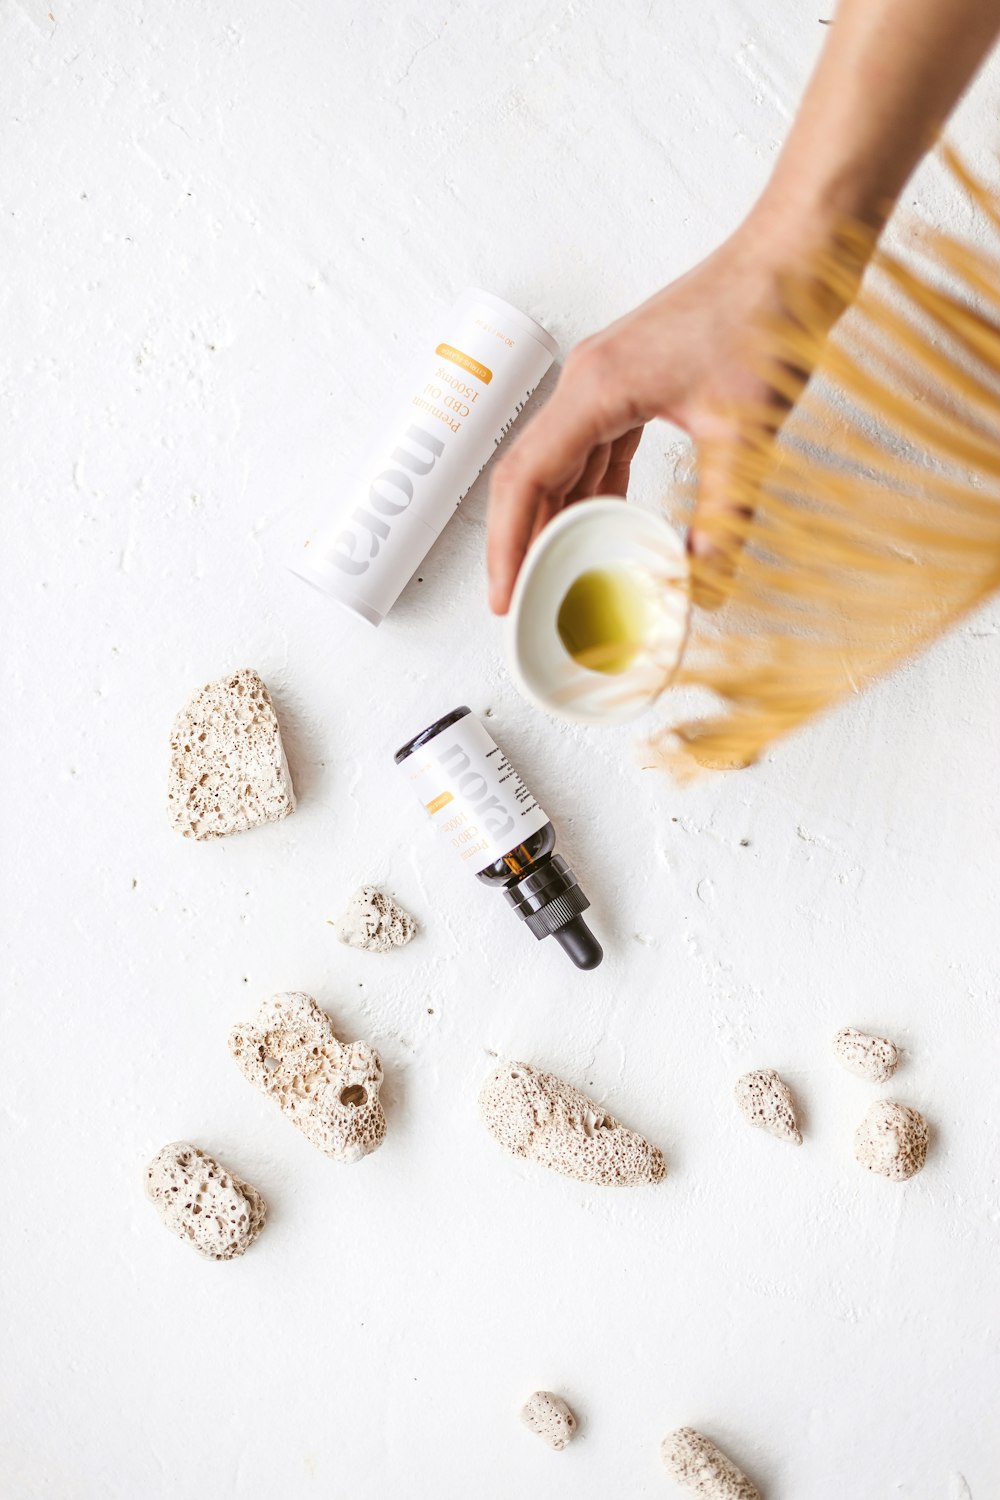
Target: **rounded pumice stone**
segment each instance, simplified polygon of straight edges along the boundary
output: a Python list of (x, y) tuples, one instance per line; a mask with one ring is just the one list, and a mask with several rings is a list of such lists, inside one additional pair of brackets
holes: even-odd
[(851, 1027), (844, 1027), (836, 1033), (833, 1044), (835, 1054), (841, 1063), (848, 1071), (877, 1083), (884, 1083), (895, 1073), (899, 1060), (899, 1051), (895, 1044), (887, 1038), (871, 1035)]
[(211, 1155), (189, 1142), (174, 1142), (162, 1148), (145, 1169), (145, 1193), (157, 1209), (164, 1225), (205, 1257), (216, 1260), (230, 1260), (241, 1256), (260, 1233), (266, 1218), (266, 1204), (258, 1191), (226, 1169)]
[(678, 1484), (703, 1500), (762, 1500), (759, 1491), (746, 1475), (704, 1434), (690, 1427), (682, 1427), (669, 1434), (661, 1445), (661, 1456), (665, 1467)]
[(553, 1392), (542, 1390), (533, 1393), (521, 1410), (521, 1419), (530, 1430), (538, 1435), (554, 1450), (562, 1450), (569, 1444), (577, 1429), (577, 1420), (565, 1400)]
[(881, 1099), (872, 1104), (854, 1136), (854, 1158), (866, 1169), (895, 1181), (906, 1181), (925, 1165), (929, 1142), (929, 1128), (926, 1120), (917, 1110), (898, 1101)]
[(762, 1069), (743, 1075), (736, 1084), (735, 1096), (738, 1107), (748, 1123), (778, 1138), (800, 1145), (802, 1138), (797, 1121), (793, 1097), (790, 1089), (774, 1069)]

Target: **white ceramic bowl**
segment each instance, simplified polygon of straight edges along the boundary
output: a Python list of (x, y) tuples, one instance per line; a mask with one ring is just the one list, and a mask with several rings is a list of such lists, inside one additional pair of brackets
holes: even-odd
[[(669, 685), (683, 651), (689, 619), (689, 574), (686, 553), (680, 537), (666, 521), (616, 498), (597, 498), (570, 505), (546, 526), (528, 551), (517, 580), (507, 620), (507, 652), (510, 669), (521, 692), (537, 705), (569, 721), (615, 724), (636, 717)], [(586, 572), (609, 569), (634, 574), (636, 589), (642, 591), (649, 626), (643, 648), (625, 670), (613, 673), (591, 670), (579, 664), (564, 646), (558, 627), (559, 610), (571, 586)]]

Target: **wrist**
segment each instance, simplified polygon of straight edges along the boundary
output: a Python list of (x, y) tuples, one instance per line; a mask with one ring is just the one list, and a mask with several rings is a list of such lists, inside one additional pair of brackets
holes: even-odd
[(747, 222), (752, 237), (779, 243), (790, 243), (816, 247), (831, 243), (846, 225), (862, 225), (878, 234), (894, 208), (895, 195), (850, 166), (845, 166), (827, 178), (781, 171), (779, 167), (748, 215)]

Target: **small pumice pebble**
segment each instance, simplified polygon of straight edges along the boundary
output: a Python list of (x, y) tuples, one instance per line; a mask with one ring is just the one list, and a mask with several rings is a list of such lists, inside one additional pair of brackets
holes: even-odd
[(577, 1429), (577, 1420), (566, 1402), (553, 1392), (541, 1390), (534, 1393), (524, 1405), (520, 1413), (522, 1421), (554, 1450), (562, 1450), (569, 1444)]
[(735, 1096), (739, 1109), (750, 1124), (766, 1131), (778, 1138), (801, 1145), (802, 1139), (796, 1116), (793, 1098), (789, 1088), (775, 1070), (763, 1069), (743, 1075), (736, 1084)]
[(837, 1032), (833, 1044), (834, 1051), (841, 1064), (852, 1073), (878, 1083), (885, 1083), (895, 1073), (899, 1060), (898, 1048), (891, 1040), (868, 1034), (851, 1027), (845, 1027)]
[(690, 1427), (683, 1427), (669, 1434), (661, 1446), (661, 1457), (666, 1468), (679, 1485), (706, 1500), (761, 1500), (760, 1492), (743, 1472), (705, 1435)]
[(371, 952), (385, 953), (410, 942), (416, 931), (416, 922), (406, 911), (376, 887), (366, 884), (355, 891), (344, 914), (334, 924), (337, 937), (344, 944)]
[(212, 1156), (188, 1142), (176, 1142), (163, 1147), (146, 1169), (146, 1195), (157, 1209), (164, 1225), (180, 1238), (187, 1241), (204, 1257), (219, 1261), (231, 1260), (242, 1255), (259, 1234), (265, 1222), (266, 1206), (260, 1192), (227, 1170)]
[(917, 1110), (894, 1100), (881, 1100), (872, 1104), (855, 1134), (854, 1155), (860, 1165), (891, 1180), (902, 1181), (911, 1177), (925, 1165), (929, 1142), (929, 1128), (926, 1120)]

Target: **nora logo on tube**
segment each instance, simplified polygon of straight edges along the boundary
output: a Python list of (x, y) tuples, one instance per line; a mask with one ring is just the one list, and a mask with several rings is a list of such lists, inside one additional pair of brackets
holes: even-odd
[(363, 466), (326, 523), (289, 563), (293, 571), (375, 625), (381, 622), (488, 461), (549, 366), (556, 352), (556, 343), (542, 327), (508, 303), (483, 291), (468, 291), (441, 321), (395, 401), (385, 409), (382, 433), (373, 450), (373, 461)]
[[(403, 439), (411, 448), (400, 444), (392, 451), (391, 460), (398, 467), (385, 469), (375, 477), (369, 488), (366, 506), (356, 507), (349, 517), (347, 525), (337, 534), (327, 554), (330, 562), (347, 574), (356, 576), (365, 572), (378, 554), (382, 543), (388, 541), (393, 520), (408, 508), (414, 497), (413, 475), (419, 480), (431, 472), (437, 459), (445, 452), (442, 440), (417, 425), (411, 423)], [(368, 549), (366, 555), (356, 556), (359, 547)]]

